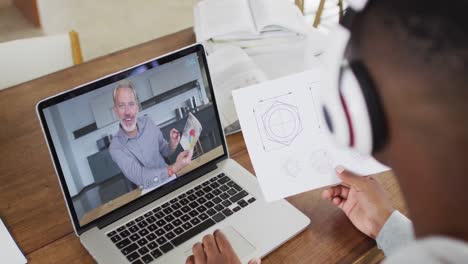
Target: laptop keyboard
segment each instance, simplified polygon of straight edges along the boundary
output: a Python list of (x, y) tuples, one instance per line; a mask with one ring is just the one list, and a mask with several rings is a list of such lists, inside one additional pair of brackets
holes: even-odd
[(160, 206), (145, 213), (107, 233), (109, 238), (129, 261), (134, 264), (149, 263), (198, 234), (242, 209), (256, 200), (226, 175), (221, 173)]

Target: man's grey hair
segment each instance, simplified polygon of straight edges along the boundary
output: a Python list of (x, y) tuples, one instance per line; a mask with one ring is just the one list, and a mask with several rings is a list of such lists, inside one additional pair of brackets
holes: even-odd
[(124, 80), (120, 82), (119, 82), (116, 88), (114, 88), (113, 92), (113, 96), (114, 106), (116, 106), (116, 97), (118, 89), (127, 88), (131, 89), (132, 92), (139, 107), (139, 101), (136, 90), (132, 82), (128, 80)]

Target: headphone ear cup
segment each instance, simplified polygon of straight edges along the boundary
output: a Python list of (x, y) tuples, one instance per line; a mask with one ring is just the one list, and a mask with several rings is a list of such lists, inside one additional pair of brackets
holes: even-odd
[(323, 89), (320, 97), (322, 109), (322, 116), (328, 128), (330, 135), (337, 144), (341, 146), (348, 147), (350, 146), (350, 136), (348, 123), (345, 109), (342, 104), (343, 103), (343, 99), (339, 89), (340, 85), (340, 70), (338, 66), (335, 74), (326, 73), (322, 78), (325, 81), (322, 83)]
[[(350, 68), (359, 85), (360, 91), (364, 100), (364, 107), (366, 108), (371, 134), (372, 146), (369, 154), (378, 152), (383, 148), (387, 141), (388, 137), (388, 129), (384, 111), (374, 82), (364, 64), (359, 61), (354, 61), (349, 64), (349, 68)], [(356, 139), (359, 140), (364, 141), (367, 139), (360, 138), (367, 135), (356, 134)], [(356, 127), (362, 125), (358, 123), (354, 126)]]
[(346, 116), (346, 122), (350, 139), (348, 146), (349, 147), (358, 151), (364, 154), (370, 154), (373, 148), (372, 141), (372, 133), (369, 115), (365, 100), (362, 94), (360, 84), (354, 73), (349, 66), (343, 66), (340, 73), (340, 79), (339, 88), (342, 108)]

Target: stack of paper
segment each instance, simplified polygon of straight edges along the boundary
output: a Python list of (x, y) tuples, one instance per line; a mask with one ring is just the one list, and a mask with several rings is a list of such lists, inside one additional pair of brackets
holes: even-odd
[(232, 97), (232, 91), (241, 88), (249, 86), (266, 80), (267, 78), (264, 73), (242, 49), (236, 46), (225, 46), (208, 55), (208, 61), (210, 69), (210, 74), (215, 92), (215, 96), (220, 114), (221, 122), (226, 134), (231, 134), (240, 130), (240, 128)]
[(196, 36), (198, 42), (208, 41), (224, 43), (236, 43), (236, 45), (243, 47), (249, 47), (261, 45), (275, 45), (279, 43), (287, 43), (300, 37), (305, 35), (308, 27), (301, 12), (294, 3), (288, 0), (204, 0), (197, 3), (194, 9), (194, 29)]

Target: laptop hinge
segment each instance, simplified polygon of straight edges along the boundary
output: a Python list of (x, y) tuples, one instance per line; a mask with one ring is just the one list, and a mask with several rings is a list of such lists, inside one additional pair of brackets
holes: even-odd
[(132, 213), (137, 210), (158, 199), (176, 190), (198, 178), (211, 172), (218, 168), (216, 162), (209, 162), (211, 163), (202, 166), (194, 171), (182, 176), (179, 180), (168, 183), (161, 187), (161, 191), (157, 189), (151, 192), (124, 206), (104, 219), (95, 224), (100, 229), (104, 228), (109, 225)]

